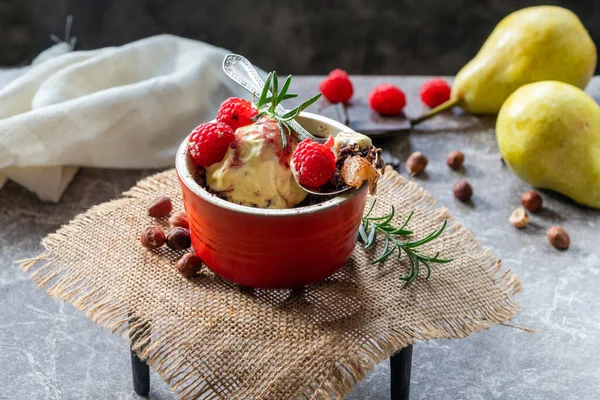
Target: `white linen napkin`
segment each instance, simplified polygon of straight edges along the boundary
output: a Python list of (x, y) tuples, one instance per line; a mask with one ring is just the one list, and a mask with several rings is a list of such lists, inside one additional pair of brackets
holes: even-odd
[(172, 165), (177, 146), (196, 125), (214, 118), (221, 102), (230, 96), (245, 96), (244, 90), (224, 75), (221, 69), (222, 60), (228, 51), (203, 43), (170, 35), (159, 35), (122, 46), (91, 51), (53, 52), (52, 57), (42, 54), (42, 58), (25, 69), (12, 73), (19, 76), (0, 89), (0, 187), (6, 178), (13, 180), (36, 194), (43, 200), (57, 202), (79, 167), (142, 168), (164, 167)]

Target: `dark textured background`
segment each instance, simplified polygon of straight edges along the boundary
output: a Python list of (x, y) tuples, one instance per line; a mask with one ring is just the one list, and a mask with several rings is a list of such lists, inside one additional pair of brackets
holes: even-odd
[(205, 41), (245, 55), (262, 68), (297, 74), (323, 74), (338, 66), (357, 74), (379, 74), (452, 75), (473, 56), (498, 21), (512, 11), (534, 4), (561, 4), (578, 14), (596, 42), (600, 44), (600, 1), (549, 1), (545, 2), (509, 0), (314, 0), (301, 1), (261, 0), (0, 0), (0, 65), (16, 65), (28, 62), (39, 52), (50, 45), (49, 34), (55, 33), (62, 37), (66, 15), (72, 13), (79, 49), (90, 49), (108, 45), (117, 45), (160, 33), (171, 33)]

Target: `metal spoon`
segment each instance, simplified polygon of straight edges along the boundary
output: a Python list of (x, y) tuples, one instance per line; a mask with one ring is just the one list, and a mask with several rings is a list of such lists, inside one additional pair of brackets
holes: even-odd
[[(227, 76), (251, 93), (257, 97), (262, 91), (264, 86), (264, 82), (254, 67), (245, 57), (235, 54), (228, 54), (223, 61), (223, 70)], [(292, 129), (297, 133), (301, 140), (309, 138), (314, 141), (322, 144), (326, 142), (326, 138), (317, 137), (311, 134), (296, 121), (292, 120), (288, 122)], [(300, 184), (297, 175), (292, 168), (292, 173), (299, 186), (309, 193), (322, 196), (328, 196), (340, 194), (352, 188), (349, 187), (336, 191), (328, 192), (321, 192), (315, 191)], [(287, 111), (281, 105), (277, 105), (276, 110), (279, 115), (283, 115)], [(271, 96), (271, 92), (268, 90), (268, 96)]]

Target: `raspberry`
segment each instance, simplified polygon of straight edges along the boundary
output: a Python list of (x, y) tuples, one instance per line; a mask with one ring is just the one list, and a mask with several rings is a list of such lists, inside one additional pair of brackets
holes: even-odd
[(335, 140), (333, 136), (331, 135), (330, 134), (327, 140), (325, 144), (324, 142), (324, 146), (328, 147), (332, 147), (335, 143)]
[(258, 110), (252, 106), (250, 102), (244, 99), (232, 97), (226, 100), (221, 104), (217, 114), (216, 121), (229, 125), (234, 131), (239, 127), (248, 125), (252, 123), (251, 118), (258, 114)]
[(328, 146), (313, 142), (309, 138), (298, 144), (292, 158), (292, 165), (298, 177), (299, 183), (303, 186), (310, 188), (317, 188), (328, 182), (332, 177), (336, 167), (334, 154)]
[(390, 84), (384, 83), (375, 87), (371, 92), (369, 96), (369, 104), (371, 109), (380, 114), (385, 115), (397, 115), (401, 113), (406, 104), (406, 98), (404, 93), (397, 87)]
[(422, 102), (431, 108), (436, 107), (449, 100), (450, 99), (451, 89), (447, 82), (440, 78), (434, 78), (424, 83), (420, 88), (420, 95)]
[(234, 131), (230, 126), (219, 122), (208, 122), (196, 127), (191, 134), (188, 145), (189, 154), (196, 166), (207, 167), (223, 159), (229, 146), (235, 139)]
[(320, 91), (326, 99), (332, 103), (338, 103), (340, 102), (345, 103), (349, 101), (353, 94), (353, 86), (346, 72), (340, 69), (335, 69), (320, 83), (319, 88)]

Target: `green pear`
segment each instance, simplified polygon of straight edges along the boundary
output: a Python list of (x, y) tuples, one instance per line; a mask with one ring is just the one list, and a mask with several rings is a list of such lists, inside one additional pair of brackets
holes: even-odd
[(508, 167), (522, 179), (539, 188), (551, 189), (567, 196), (581, 204), (600, 209), (600, 108), (594, 100), (579, 88), (562, 82), (554, 81), (544, 81), (525, 85), (515, 91), (506, 101), (501, 108), (496, 123), (496, 135), (501, 154)]
[(460, 70), (453, 83), (450, 100), (433, 109), (422, 117), (412, 121), (413, 125), (456, 105), (473, 114), (496, 114), (506, 99), (517, 89), (526, 84), (538, 81), (555, 80), (569, 83), (583, 89), (587, 84), (594, 73), (597, 61), (597, 54), (595, 45), (579, 18), (569, 10), (554, 6), (537, 6), (523, 9), (506, 16), (496, 27), (476, 56)]

